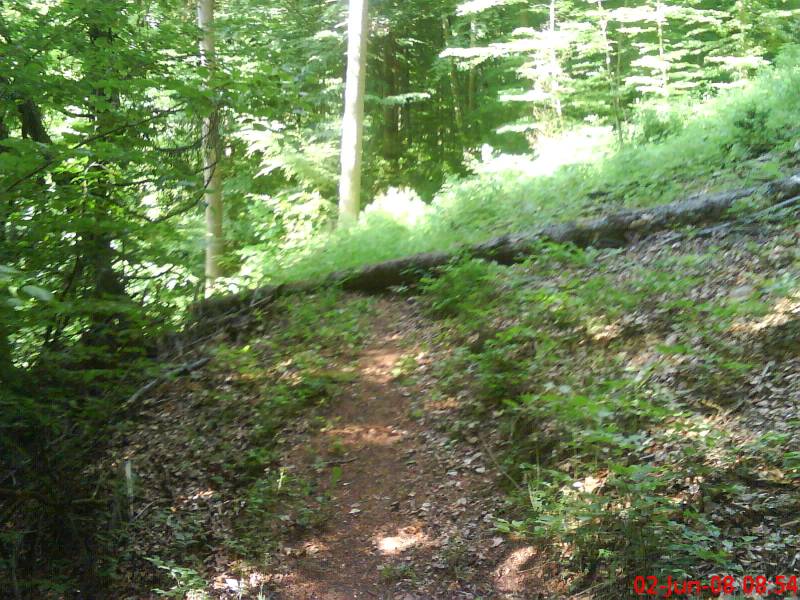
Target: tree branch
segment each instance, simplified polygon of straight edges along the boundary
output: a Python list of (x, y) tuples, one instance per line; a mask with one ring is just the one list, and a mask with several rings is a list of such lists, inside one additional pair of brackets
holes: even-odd
[[(70, 147), (67, 151), (74, 151), (91, 143), (111, 136), (131, 128), (137, 127), (175, 113), (182, 109), (185, 103), (182, 103), (177, 106), (166, 110), (160, 111), (143, 119), (121, 125), (88, 137), (76, 144)], [(28, 173), (15, 180), (6, 188), (6, 192), (10, 192), (23, 182), (43, 172), (52, 165), (62, 159), (56, 157), (52, 157), (39, 166)]]

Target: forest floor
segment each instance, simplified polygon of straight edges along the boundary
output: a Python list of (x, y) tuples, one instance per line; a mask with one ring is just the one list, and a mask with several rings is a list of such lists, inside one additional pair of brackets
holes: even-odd
[(143, 401), (139, 414), (121, 429), (103, 469), (132, 470), (128, 528), (117, 563), (119, 598), (240, 598), (256, 600), (622, 598), (631, 595), (630, 577), (663, 568), (703, 581), (720, 572), (742, 575), (792, 575), (800, 565), (797, 513), (800, 509), (800, 343), (800, 226), (789, 220), (778, 225), (758, 224), (701, 238), (668, 231), (621, 250), (588, 252), (552, 247), (525, 264), (505, 268), (475, 260), (457, 264), (413, 293), (368, 297), (332, 291), (286, 299), (216, 335), (193, 353), (213, 356), (208, 367), (166, 384)]
[[(411, 300), (386, 296), (368, 304), (369, 321), (359, 341), (360, 351), (348, 352), (340, 362), (325, 364), (325, 375), (335, 380), (334, 400), (283, 428), (279, 438), (279, 454), (271, 458), (286, 478), (301, 486), (299, 512), (312, 511), (310, 526), (298, 514), (258, 514), (286, 525), (276, 546), (274, 531), (264, 531), (264, 548), (272, 553), (264, 568), (233, 560), (220, 539), (209, 568), (216, 575), (201, 586), (199, 572), (159, 560), (154, 563), (173, 577), (175, 597), (204, 598), (202, 588), (221, 598), (270, 598), (291, 600), (352, 600), (362, 598), (417, 600), (428, 598), (521, 598), (556, 596), (564, 591), (564, 582), (549, 576), (558, 571), (557, 563), (541, 559), (540, 551), (529, 543), (497, 534), (493, 521), (506, 500), (497, 482), (501, 476), (489, 450), (472, 437), (469, 442), (454, 440), (446, 432), (459, 409), (458, 403), (429, 397), (424, 377), (408, 377), (409, 363), (418, 376), (433, 358), (425, 351), (436, 328)], [(210, 406), (201, 399), (210, 389), (230, 386), (237, 370), (246, 378), (253, 373), (235, 361), (226, 365), (217, 361), (217, 367), (231, 371), (193, 377), (195, 381), (170, 383), (131, 436), (123, 435), (117, 461), (134, 460), (142, 469), (137, 478), (143, 489), (134, 517), (136, 557), (125, 568), (134, 591), (156, 583), (141, 574), (148, 569), (140, 559), (194, 535), (231, 539), (243, 533), (234, 524), (238, 510), (200, 482), (216, 471), (214, 457), (218, 439), (242, 437), (242, 421), (209, 439), (203, 434)], [(200, 453), (198, 439), (208, 442), (209, 457), (204, 460)], [(289, 513), (296, 497), (289, 491), (282, 498)], [(234, 483), (228, 495), (243, 496)], [(190, 524), (192, 513), (202, 515), (199, 523)], [(162, 502), (166, 505), (160, 514), (151, 510)], [(241, 389), (230, 398), (242, 399)]]
[[(342, 474), (331, 500), (329, 519), (322, 534), (309, 536), (283, 548), (284, 559), (273, 579), (281, 592), (277, 597), (308, 600), (340, 600), (378, 598), (410, 600), (430, 598), (516, 597), (538, 575), (537, 589), (547, 589), (534, 547), (509, 542), (494, 530), (494, 513), (503, 500), (495, 484), (499, 476), (485, 453), (454, 441), (429, 423), (423, 424), (411, 414), (447, 414), (446, 408), (427, 402), (418, 385), (402, 381), (402, 357), (414, 355), (420, 368), (426, 359), (415, 336), (429, 329), (417, 312), (403, 299), (381, 299), (377, 305), (372, 327), (356, 367), (357, 377), (326, 415), (333, 426), (295, 441), (287, 456), (320, 456), (329, 464), (342, 464)], [(313, 478), (314, 464), (305, 464), (298, 470)]]

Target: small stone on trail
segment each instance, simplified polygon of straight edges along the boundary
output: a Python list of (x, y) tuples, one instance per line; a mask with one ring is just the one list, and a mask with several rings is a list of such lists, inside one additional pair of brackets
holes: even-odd
[(239, 591), (240, 585), (240, 584), (239, 580), (228, 578), (229, 579), (225, 579), (225, 586), (229, 589), (233, 591)]

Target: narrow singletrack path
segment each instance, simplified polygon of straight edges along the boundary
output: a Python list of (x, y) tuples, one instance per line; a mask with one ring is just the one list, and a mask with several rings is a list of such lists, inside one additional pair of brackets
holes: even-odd
[[(508, 541), (494, 532), (492, 511), (503, 501), (497, 474), (481, 449), (452, 442), (445, 433), (412, 416), (413, 409), (436, 412), (436, 406), (426, 403), (425, 392), (420, 383), (408, 384), (395, 378), (404, 357), (412, 357), (424, 371), (426, 358), (413, 335), (424, 330), (424, 323), (406, 301), (381, 299), (378, 306), (373, 330), (357, 363), (358, 376), (326, 415), (333, 425), (297, 443), (289, 455), (318, 455), (341, 468), (341, 478), (331, 488), (331, 515), (322, 532), (299, 540), (284, 552), (284, 558), (274, 577), (277, 598), (292, 600), (352, 600), (362, 598), (414, 600), (428, 598), (534, 598), (541, 597), (542, 586), (533, 594), (529, 585), (532, 576), (545, 577), (535, 549)], [(313, 477), (311, 468), (303, 475)]]

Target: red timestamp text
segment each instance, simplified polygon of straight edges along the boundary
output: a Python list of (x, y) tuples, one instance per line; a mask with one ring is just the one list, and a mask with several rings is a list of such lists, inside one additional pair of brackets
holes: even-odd
[(707, 582), (699, 580), (680, 580), (668, 577), (664, 581), (655, 576), (636, 576), (633, 581), (633, 590), (637, 595), (656, 596), (663, 598), (692, 595), (699, 596), (704, 593), (710, 593), (714, 596), (737, 593), (752, 594), (757, 594), (761, 596), (783, 596), (796, 595), (798, 591), (798, 575), (782, 575), (771, 578), (762, 575), (754, 576), (747, 575), (740, 578), (736, 578), (732, 576), (714, 576)]

